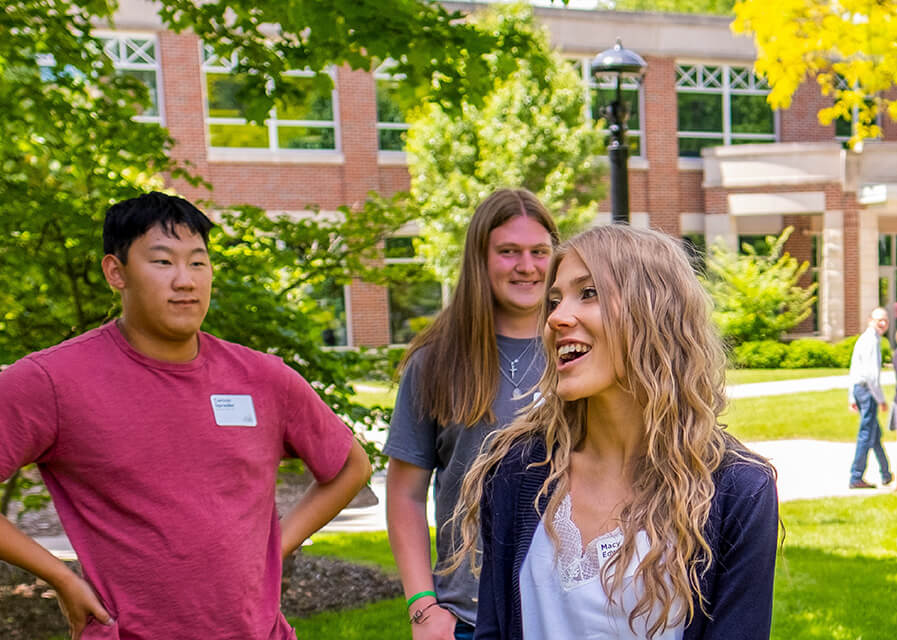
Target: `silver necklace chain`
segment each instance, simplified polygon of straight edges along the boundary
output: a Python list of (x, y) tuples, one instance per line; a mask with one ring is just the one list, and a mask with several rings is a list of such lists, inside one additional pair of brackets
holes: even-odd
[(535, 362), (537, 354), (534, 354), (526, 368), (520, 376), (520, 382), (517, 381), (518, 364), (533, 348), (538, 341), (538, 338), (533, 338), (529, 342), (518, 355), (517, 357), (512, 359), (509, 355), (504, 352), (500, 346), (496, 343), (500, 356), (506, 360), (509, 372), (506, 372), (500, 361), (499, 366), (499, 370), (501, 374), (511, 385), (513, 389), (513, 398), (519, 398), (522, 394), (520, 386), (532, 368)]

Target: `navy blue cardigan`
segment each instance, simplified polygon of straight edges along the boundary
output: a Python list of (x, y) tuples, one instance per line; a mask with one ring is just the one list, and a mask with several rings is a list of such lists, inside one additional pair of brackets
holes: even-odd
[[(734, 461), (723, 466), (714, 475), (716, 490), (704, 534), (713, 552), (713, 562), (702, 580), (702, 589), (709, 617), (704, 615), (696, 601), (694, 618), (685, 630), (683, 640), (768, 640), (771, 626), (773, 583), (778, 531), (778, 509), (776, 485), (769, 471), (758, 465)], [(548, 465), (526, 469), (529, 463), (545, 460), (545, 445), (540, 439), (513, 448), (487, 481), (481, 506), (481, 529), (483, 549), (475, 640), (523, 640), (519, 572), (540, 519), (534, 507), (534, 500), (548, 473)], [(540, 505), (543, 512), (548, 498), (543, 498)]]

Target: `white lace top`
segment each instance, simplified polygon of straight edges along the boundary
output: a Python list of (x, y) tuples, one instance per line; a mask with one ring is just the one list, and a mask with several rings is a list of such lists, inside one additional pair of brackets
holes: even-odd
[[(635, 634), (629, 627), (628, 617), (642, 591), (631, 578), (624, 580), (622, 595), (615, 604), (609, 602), (600, 580), (601, 569), (622, 543), (623, 533), (618, 529), (590, 541), (583, 549), (580, 531), (571, 518), (572, 504), (569, 493), (560, 504), (553, 522), (560, 539), (560, 548), (556, 559), (554, 547), (542, 523), (538, 526), (520, 573), (520, 581), (523, 634), (525, 640), (575, 640), (632, 640), (646, 638), (646, 626), (643, 618), (635, 621)], [(626, 569), (626, 576), (632, 576), (640, 558), (648, 549), (648, 540), (643, 531), (637, 535), (637, 555)], [(684, 623), (655, 636), (655, 640), (682, 640)]]

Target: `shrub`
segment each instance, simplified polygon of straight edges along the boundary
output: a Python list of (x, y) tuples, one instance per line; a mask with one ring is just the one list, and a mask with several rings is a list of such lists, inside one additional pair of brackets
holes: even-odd
[[(832, 345), (835, 363), (834, 366), (845, 368), (849, 368), (853, 349), (859, 336), (849, 336)], [(892, 350), (887, 338), (882, 337), (881, 344), (882, 364), (891, 362), (892, 354)]]
[(796, 340), (788, 345), (787, 353), (781, 364), (782, 368), (811, 368), (832, 367), (836, 366), (836, 359), (832, 344), (816, 339), (806, 338)]
[(733, 349), (732, 358), (734, 366), (738, 368), (749, 368), (770, 369), (779, 368), (788, 351), (786, 345), (773, 340), (744, 342)]

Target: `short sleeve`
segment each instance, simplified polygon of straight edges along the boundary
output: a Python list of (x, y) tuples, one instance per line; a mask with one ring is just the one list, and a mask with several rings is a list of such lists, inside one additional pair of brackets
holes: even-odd
[(20, 467), (31, 462), (43, 462), (49, 460), (58, 430), (57, 404), (51, 378), (31, 357), (26, 357), (4, 370), (0, 375), (0, 480), (5, 480)]
[(319, 482), (326, 482), (334, 478), (344, 466), (354, 439), (351, 430), (324, 402), (303, 377), (286, 365), (282, 365), (283, 369), (282, 374), (287, 377), (286, 394), (284, 401), (284, 456), (300, 458)]
[(419, 403), (420, 360), (418, 351), (412, 359), (401, 380), (386, 444), (383, 451), (386, 455), (428, 470), (435, 468), (436, 464), (437, 434), (437, 423)]

